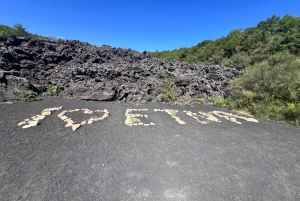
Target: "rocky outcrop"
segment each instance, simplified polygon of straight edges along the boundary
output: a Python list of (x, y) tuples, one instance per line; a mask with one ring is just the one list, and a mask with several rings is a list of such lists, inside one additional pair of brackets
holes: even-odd
[(93, 46), (87, 43), (71, 40), (61, 41), (57, 41), (45, 39), (32, 39), (24, 37), (15, 37), (8, 39), (4, 37), (0, 37), (0, 101), (20, 99), (21, 93), (30, 89), (40, 93), (45, 92), (53, 85), (63, 88), (71, 97), (89, 100), (136, 102), (141, 102), (152, 101), (160, 94), (158, 78), (163, 78), (168, 73), (173, 74), (177, 80), (176, 84), (181, 90), (181, 96), (188, 97), (192, 100), (216, 95), (227, 96), (230, 92), (228, 88), (229, 81), (240, 75), (243, 71), (243, 67), (228, 67), (211, 64), (205, 66), (197, 64), (185, 62), (169, 62), (150, 57), (146, 52), (142, 53), (129, 49), (115, 48), (104, 45), (100, 47)]

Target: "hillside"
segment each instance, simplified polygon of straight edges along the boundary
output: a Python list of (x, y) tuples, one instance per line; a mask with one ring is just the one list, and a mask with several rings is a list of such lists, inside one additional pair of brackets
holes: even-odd
[(45, 38), (34, 38), (29, 33), (26, 37), (22, 36), (8, 35), (0, 36), (0, 101), (16, 100), (21, 99), (23, 93), (31, 90), (41, 95), (63, 95), (72, 98), (78, 98), (88, 100), (99, 100), (131, 102), (164, 101), (162, 102), (182, 103), (197, 102), (199, 98), (205, 98), (213, 96), (228, 96), (230, 92), (228, 88), (229, 81), (242, 74), (244, 68), (240, 67), (234, 67), (230, 68), (213, 64), (207, 65), (203, 65), (184, 62), (169, 62), (150, 57), (146, 52), (142, 53), (129, 49), (115, 48), (105, 45), (97, 47), (84, 42), (72, 40), (53, 40)]
[[(257, 27), (242, 30), (234, 30), (227, 36), (215, 41), (205, 41), (191, 48), (183, 48), (179, 50), (150, 54), (156, 56), (160, 54), (178, 61), (168, 61), (152, 57), (146, 52), (142, 53), (129, 49), (115, 48), (105, 45), (97, 47), (84, 42), (73, 40), (55, 40), (32, 34), (19, 24), (12, 28), (5, 25), (0, 25), (0, 101), (16, 100), (31, 97), (32, 93), (26, 93), (30, 90), (41, 95), (60, 95), (88, 100), (135, 102), (145, 102), (154, 101), (174, 103), (201, 103), (206, 100), (212, 101), (215, 105), (232, 109), (245, 110), (257, 116), (286, 121), (290, 123), (298, 125), (300, 120), (300, 75), (299, 40), (300, 27), (299, 18), (288, 15), (281, 18), (274, 16), (259, 23)], [(203, 62), (212, 62), (206, 65), (196, 64)], [(186, 62), (193, 61), (198, 63)]]
[(10, 27), (6, 25), (0, 25), (0, 36), (4, 37), (9, 38), (13, 36), (19, 36), (28, 37), (33, 39), (34, 38), (48, 38), (46, 37), (35, 34), (33, 34), (27, 31), (21, 24), (17, 23), (18, 24), (14, 24), (14, 27)]
[(185, 61), (201, 63), (213, 62), (217, 64), (228, 66), (241, 66), (245, 67), (246, 71), (242, 76), (230, 82), (231, 95), (225, 99), (222, 97), (214, 97), (211, 99), (215, 105), (232, 109), (240, 109), (245, 110), (257, 116), (265, 117), (277, 120), (283, 120), (293, 124), (299, 125), (300, 117), (300, 17), (295, 17), (290, 15), (286, 15), (281, 18), (274, 15), (264, 21), (259, 22), (256, 27), (246, 28), (245, 30), (237, 29), (230, 32), (227, 36), (214, 40), (206, 40), (190, 48), (182, 48), (170, 51), (153, 52), (149, 55), (165, 60), (172, 61)]
[(169, 51), (167, 50), (160, 52), (151, 52), (150, 55), (164, 60), (173, 61), (186, 61), (200, 63), (204, 64), (209, 62), (213, 62), (217, 64), (222, 64), (226, 66), (231, 65), (240, 65), (247, 66), (261, 61), (265, 59), (269, 56), (282, 51), (287, 51), (295, 55), (300, 55), (300, 17), (296, 17), (289, 15), (287, 15), (281, 18), (274, 15), (273, 16), (264, 21), (259, 22), (256, 27), (245, 28), (244, 30), (238, 29), (231, 31), (227, 36), (214, 40), (205, 40), (190, 48), (185, 47)]

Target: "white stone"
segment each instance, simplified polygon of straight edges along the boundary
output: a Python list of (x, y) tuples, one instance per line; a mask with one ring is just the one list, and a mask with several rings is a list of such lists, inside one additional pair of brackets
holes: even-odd
[(29, 123), (29, 127), (30, 125), (32, 127), (37, 125), (38, 123), (38, 121), (30, 121)]
[(26, 124), (25, 120), (24, 122), (21, 122), (17, 125), (20, 126)]
[(67, 123), (65, 127), (70, 127), (74, 124), (71, 123), (68, 123), (68, 125)]
[(59, 117), (63, 120), (65, 120), (69, 118), (66, 116), (63, 116)]
[(64, 111), (59, 114), (58, 113), (58, 117), (60, 117), (66, 114), (67, 111)]
[(180, 120), (179, 119), (178, 123), (183, 125), (186, 124), (184, 121)]
[(45, 118), (45, 116), (43, 115), (37, 115), (37, 118), (35, 119), (41, 120)]
[(65, 120), (63, 121), (65, 121), (69, 124), (73, 124), (75, 122), (71, 119), (69, 118)]
[(23, 129), (30, 128), (32, 126), (28, 125), (26, 125), (22, 126)]
[(252, 122), (258, 123), (258, 120), (257, 120), (253, 118), (247, 118), (247, 121)]
[(81, 125), (82, 124), (75, 124), (73, 125), (72, 126), (72, 130), (74, 131), (78, 129)]
[(46, 116), (51, 115), (51, 111), (47, 110), (49, 111), (43, 111), (41, 115)]

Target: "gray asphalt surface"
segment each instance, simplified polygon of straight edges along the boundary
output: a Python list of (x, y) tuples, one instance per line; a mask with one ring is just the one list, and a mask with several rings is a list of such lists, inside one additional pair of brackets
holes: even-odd
[[(241, 125), (219, 118), (223, 122), (211, 122), (204, 126), (185, 114), (183, 110), (210, 112), (214, 110), (227, 111), (210, 105), (177, 106), (155, 103), (139, 105), (110, 102), (91, 102), (58, 98), (47, 98), (41, 101), (28, 103), (18, 102), (11, 104), (0, 104), (0, 201), (23, 200), (37, 201), (76, 200), (117, 200), (127, 201), (148, 200), (154, 201), (167, 200), (181, 201), (215, 200), (300, 200), (300, 129), (296, 127), (282, 123), (256, 118), (260, 123), (249, 122), (241, 120)], [(61, 106), (65, 109), (87, 108), (91, 110), (107, 109), (111, 115), (102, 121), (83, 126), (74, 132), (69, 128), (65, 128), (65, 122), (58, 118), (59, 111), (41, 121), (39, 126), (23, 129), (17, 124), (25, 119), (41, 113), (44, 108)], [(127, 108), (141, 108), (150, 110), (137, 113), (147, 114), (149, 118), (143, 121), (155, 122), (157, 126), (128, 126), (124, 124), (125, 118), (125, 112)], [(178, 115), (187, 125), (180, 125), (166, 113), (152, 111), (156, 109), (170, 109), (179, 109)], [(90, 115), (72, 113), (72, 118), (77, 122), (87, 119)]]

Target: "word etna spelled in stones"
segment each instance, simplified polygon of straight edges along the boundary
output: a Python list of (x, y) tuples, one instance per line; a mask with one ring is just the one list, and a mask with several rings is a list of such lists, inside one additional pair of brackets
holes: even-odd
[[(84, 108), (81, 109), (65, 110), (59, 113), (57, 117), (66, 122), (65, 127), (71, 127), (73, 131), (84, 125), (89, 124), (103, 120), (109, 116), (108, 110), (96, 110), (94, 111)], [(221, 111), (214, 111), (206, 113), (198, 110), (198, 113), (192, 113), (194, 112), (184, 110), (183, 112), (188, 116), (192, 117), (198, 122), (202, 124), (207, 124), (210, 122), (222, 122), (217, 118), (221, 118), (237, 124), (242, 124), (237, 119), (245, 120), (245, 121), (258, 123), (258, 121), (254, 118), (237, 115)], [(154, 126), (157, 124), (154, 122), (144, 123), (141, 119), (148, 119), (148, 115), (140, 113), (143, 112), (148, 111), (148, 109), (132, 109), (130, 108), (126, 110), (125, 115), (126, 118), (124, 123), (128, 126)], [(18, 125), (25, 129), (39, 125), (39, 122), (52, 114), (53, 111), (61, 110), (63, 107), (56, 107), (52, 108), (47, 108), (43, 110), (41, 114), (34, 116), (19, 123)], [(74, 112), (80, 112), (86, 114), (92, 115), (94, 116), (80, 123), (76, 123), (70, 118), (65, 114), (69, 113), (73, 113)], [(170, 115), (177, 123), (182, 125), (187, 124), (177, 116), (178, 110), (166, 109), (154, 109), (153, 112), (164, 112)], [(98, 114), (103, 112), (102, 116), (95, 116), (95, 114)]]

